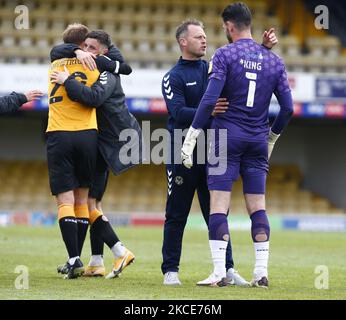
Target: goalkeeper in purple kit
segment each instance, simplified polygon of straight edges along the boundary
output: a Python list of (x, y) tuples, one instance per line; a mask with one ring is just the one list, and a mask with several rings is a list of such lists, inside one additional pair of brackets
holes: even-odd
[[(233, 181), (237, 180), (240, 174), (243, 181), (243, 191), (247, 208), (251, 221), (251, 232), (254, 245), (256, 260), (251, 285), (258, 287), (268, 288), (268, 267), (270, 228), (265, 207), (265, 196), (266, 178), (269, 166), (268, 162), (275, 143), (293, 115), (293, 104), (284, 63), (281, 58), (258, 44), (252, 39), (251, 30), (251, 13), (248, 7), (243, 3), (235, 3), (226, 7), (222, 14), (223, 26), (230, 44), (218, 49), (212, 59), (209, 85), (199, 105), (198, 110), (184, 142), (182, 150), (182, 159), (185, 166), (189, 168), (192, 166), (192, 156), (198, 135), (205, 126), (219, 97), (226, 98), (229, 103), (228, 109), (225, 113), (214, 118), (211, 128), (215, 130), (216, 139), (211, 150), (216, 154), (221, 154), (220, 159), (227, 163), (223, 174), (215, 174), (216, 165), (208, 163), (208, 186), (211, 197), (211, 202), (209, 224), (209, 240), (214, 269), (212, 273), (207, 279), (200, 281), (197, 285), (226, 285), (224, 279), (226, 275), (225, 264), (225, 250), (230, 236), (227, 219), (227, 215), (230, 205), (230, 198)], [(269, 128), (268, 112), (271, 98), (274, 92), (280, 105), (280, 111), (271, 128)], [(223, 129), (227, 131), (227, 141), (218, 140), (219, 131)]]

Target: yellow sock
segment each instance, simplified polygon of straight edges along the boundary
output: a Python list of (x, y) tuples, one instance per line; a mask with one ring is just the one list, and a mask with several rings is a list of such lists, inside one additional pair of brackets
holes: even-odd
[(82, 218), (89, 219), (89, 215), (88, 206), (87, 204), (82, 204), (84, 205), (78, 205), (74, 207), (75, 214), (76, 218)]
[(89, 217), (90, 224), (93, 224), (98, 218), (99, 217), (103, 215), (102, 212), (97, 209), (96, 209), (92, 211), (91, 210)]
[(74, 208), (72, 205), (68, 204), (62, 204), (58, 206), (58, 220), (59, 220), (66, 217), (75, 217), (75, 213)]

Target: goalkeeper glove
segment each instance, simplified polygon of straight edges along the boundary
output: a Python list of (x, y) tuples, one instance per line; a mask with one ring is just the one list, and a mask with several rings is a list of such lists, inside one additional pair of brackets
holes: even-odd
[(192, 157), (193, 153), (197, 140), (197, 138), (201, 131), (201, 129), (195, 129), (191, 126), (189, 129), (187, 134), (181, 151), (181, 155), (182, 161), (185, 167), (189, 169), (193, 166), (193, 161)]
[(270, 129), (268, 140), (268, 160), (270, 159), (274, 146), (277, 140), (280, 136), (280, 134), (277, 134), (273, 133)]

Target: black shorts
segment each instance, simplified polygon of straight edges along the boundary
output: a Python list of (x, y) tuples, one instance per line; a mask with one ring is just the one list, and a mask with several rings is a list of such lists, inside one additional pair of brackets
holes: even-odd
[(96, 164), (97, 148), (97, 142), (98, 134), (96, 130), (84, 130), (82, 131), (56, 131), (47, 133), (47, 157), (49, 177), (50, 186), (52, 194), (55, 195), (79, 188), (90, 188)]
[(98, 201), (101, 201), (106, 189), (109, 173), (108, 166), (99, 150), (97, 156), (97, 161), (91, 188), (90, 188), (89, 192), (89, 196), (90, 198), (94, 198)]

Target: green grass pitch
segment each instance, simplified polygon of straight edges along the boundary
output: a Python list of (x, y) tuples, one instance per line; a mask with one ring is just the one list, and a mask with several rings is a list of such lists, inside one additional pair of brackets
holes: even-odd
[[(0, 299), (97, 299), (148, 300), (173, 299), (214, 300), (255, 299), (346, 299), (346, 233), (312, 233), (280, 231), (272, 232), (269, 271), (270, 288), (267, 290), (255, 288), (239, 288), (231, 286), (223, 288), (196, 287), (195, 283), (207, 277), (212, 269), (206, 230), (186, 230), (181, 261), (180, 276), (183, 285), (179, 287), (166, 287), (161, 284), (163, 279), (160, 269), (161, 260), (162, 228), (123, 227), (117, 229), (118, 234), (126, 246), (136, 254), (136, 262), (125, 269), (120, 278), (109, 280), (98, 278), (82, 278), (71, 280), (64, 280), (56, 272), (56, 265), (65, 262), (66, 254), (58, 227), (9, 227), (0, 229)], [(253, 248), (249, 232), (231, 232), (236, 268), (245, 278), (250, 280), (254, 261)], [(319, 275), (315, 273), (315, 267), (323, 264), (329, 268), (329, 289), (316, 289), (315, 280)], [(29, 289), (15, 289), (16, 277), (21, 275), (14, 272), (17, 265), (27, 266), (29, 273)], [(111, 254), (105, 246), (105, 260), (108, 272), (111, 266)], [(85, 244), (82, 260), (87, 264), (89, 251), (89, 239)]]

